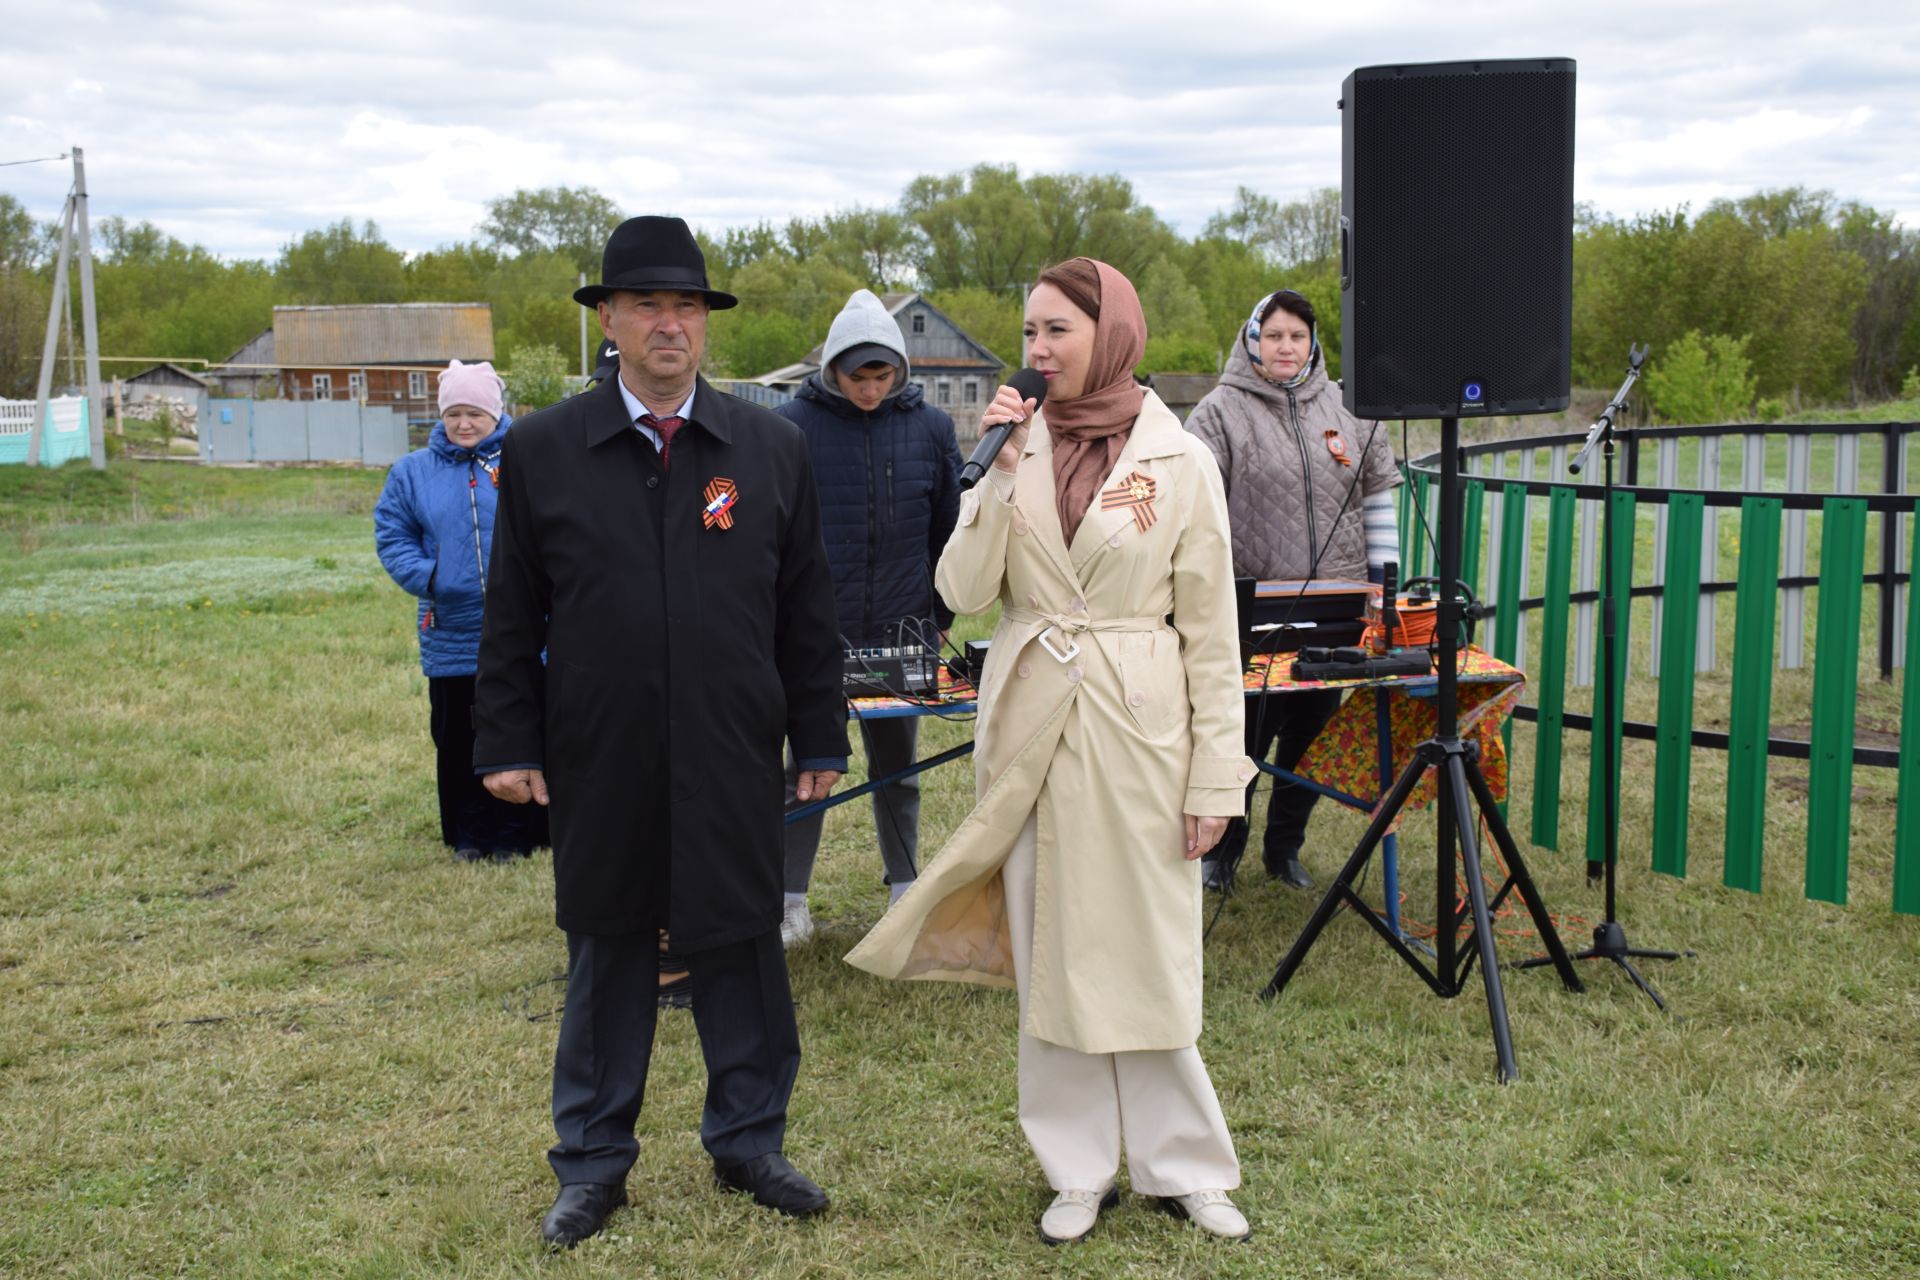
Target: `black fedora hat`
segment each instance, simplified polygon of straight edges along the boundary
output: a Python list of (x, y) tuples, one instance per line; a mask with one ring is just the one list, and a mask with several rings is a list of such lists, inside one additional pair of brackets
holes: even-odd
[(578, 288), (572, 296), (580, 304), (592, 307), (612, 292), (668, 290), (703, 294), (712, 309), (725, 309), (737, 306), (737, 297), (708, 287), (704, 257), (694, 236), (684, 219), (665, 216), (642, 216), (626, 220), (613, 231), (603, 253), (602, 282)]

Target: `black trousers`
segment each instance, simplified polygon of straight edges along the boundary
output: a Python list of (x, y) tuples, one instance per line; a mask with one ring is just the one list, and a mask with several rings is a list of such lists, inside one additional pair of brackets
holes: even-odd
[(516, 805), (501, 801), (488, 792), (474, 771), (472, 706), (474, 698), (475, 676), (429, 677), (430, 729), (435, 748), (442, 842), (455, 849), (474, 848), (486, 853), (525, 853), (549, 843), (545, 808), (536, 804)]
[[(639, 1151), (633, 1127), (641, 1109), (657, 1018), (658, 933), (652, 930), (625, 936), (568, 934), (569, 974), (554, 1066), (552, 1109), (557, 1139), (548, 1157), (560, 1183), (622, 1184)], [(692, 985), (692, 1012), (709, 1079), (700, 1130), (702, 1143), (718, 1164), (733, 1164), (782, 1148), (787, 1105), (799, 1068), (800, 1050), (783, 947), (777, 930), (743, 942), (684, 955)]]
[[(1266, 760), (1270, 751), (1274, 766), (1291, 771), (1341, 705), (1342, 695), (1338, 690), (1269, 692), (1249, 701), (1246, 710), (1246, 751), (1255, 760)], [(1303, 845), (1308, 819), (1319, 796), (1314, 790), (1266, 776), (1273, 783), (1263, 844), (1263, 863), (1273, 873), (1286, 859), (1297, 858)], [(1206, 861), (1237, 865), (1245, 852), (1251, 835), (1248, 817), (1232, 819), (1220, 842), (1206, 856)], [(1257, 774), (1246, 790), (1249, 812), (1255, 790), (1265, 775)]]

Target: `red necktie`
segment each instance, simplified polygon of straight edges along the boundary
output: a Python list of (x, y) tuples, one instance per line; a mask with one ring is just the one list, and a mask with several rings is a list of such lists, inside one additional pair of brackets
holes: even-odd
[(669, 468), (669, 450), (675, 434), (684, 425), (685, 419), (679, 416), (657, 416), (649, 412), (642, 415), (639, 420), (641, 424), (650, 427), (658, 433), (660, 438), (660, 459), (663, 469)]

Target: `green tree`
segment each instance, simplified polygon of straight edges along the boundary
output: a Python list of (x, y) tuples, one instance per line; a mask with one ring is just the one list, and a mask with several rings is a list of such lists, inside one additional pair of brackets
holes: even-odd
[(1891, 216), (1853, 201), (1839, 211), (1836, 232), (1843, 247), (1860, 259), (1864, 273), (1864, 294), (1854, 320), (1855, 357), (1851, 377), (1853, 399), (1887, 397), (1900, 385), (1905, 362), (1904, 340), (1920, 302), (1920, 231), (1902, 226)]
[(487, 202), (487, 214), (478, 229), (491, 247), (511, 255), (560, 254), (579, 271), (594, 273), (600, 266), (607, 239), (624, 218), (615, 202), (593, 188), (556, 186), (534, 190), (522, 189)]
[(746, 263), (733, 273), (726, 287), (741, 300), (737, 311), (717, 313), (709, 325), (709, 367), (730, 377), (754, 377), (799, 360), (823, 340), (833, 319), (862, 281), (822, 256), (800, 261), (781, 250)]
[(1024, 290), (992, 290), (971, 288), (928, 292), (926, 298), (965, 332), (984, 345), (1011, 370), (1023, 364)]
[(274, 270), (284, 304), (328, 305), (396, 302), (405, 298), (407, 291), (404, 255), (384, 240), (376, 224), (367, 220), (357, 230), (349, 218), (305, 234), (285, 246)]
[(1648, 364), (1645, 379), (1648, 397), (1656, 416), (1661, 422), (1692, 425), (1710, 425), (1741, 421), (1750, 413), (1756, 399), (1757, 379), (1751, 372), (1746, 353), (1748, 339), (1716, 334), (1704, 336), (1692, 330), (1657, 354)]
[(0, 193), (0, 273), (29, 270), (39, 266), (44, 259), (48, 237), (46, 230), (37, 223), (23, 205), (10, 194)]
[(912, 270), (913, 228), (897, 210), (858, 208), (835, 211), (815, 220), (790, 218), (785, 235), (785, 250), (799, 261), (823, 258), (879, 292), (907, 280)]
[(558, 402), (568, 394), (566, 378), (568, 362), (560, 350), (550, 345), (541, 344), (516, 347), (509, 352), (503, 377), (506, 384), (507, 400), (510, 405), (539, 409)]
[(1273, 266), (1285, 269), (1322, 266), (1335, 261), (1339, 253), (1338, 234), (1341, 203), (1339, 188), (1321, 187), (1301, 199), (1283, 203), (1243, 186), (1237, 189), (1233, 206), (1208, 220), (1201, 237), (1237, 241), (1261, 252)]

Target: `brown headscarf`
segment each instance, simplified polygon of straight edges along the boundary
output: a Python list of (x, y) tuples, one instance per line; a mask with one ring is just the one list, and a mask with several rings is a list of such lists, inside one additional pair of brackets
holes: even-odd
[(1103, 262), (1081, 257), (1043, 271), (1038, 282), (1052, 284), (1095, 321), (1094, 343), (1083, 395), (1070, 399), (1049, 399), (1042, 410), (1053, 444), (1052, 460), (1058, 513), (1064, 538), (1070, 546), (1081, 523), (1118, 460), (1143, 403), (1144, 393), (1131, 374), (1142, 358), (1147, 335), (1143, 311), (1132, 283), (1121, 273)]

